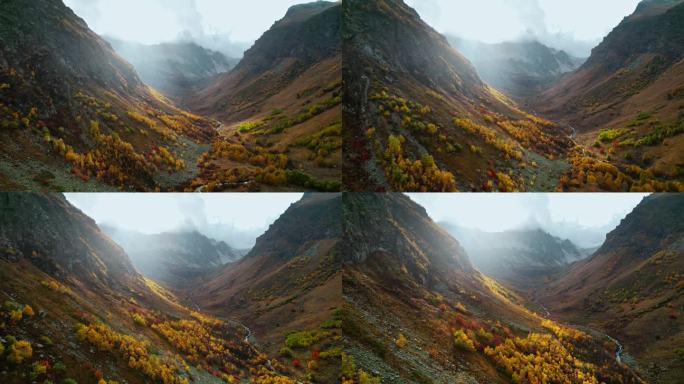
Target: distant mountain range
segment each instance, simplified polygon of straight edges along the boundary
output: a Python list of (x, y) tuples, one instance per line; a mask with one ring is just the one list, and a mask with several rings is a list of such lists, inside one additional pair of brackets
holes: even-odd
[(191, 42), (166, 43), (153, 45), (147, 45), (106, 37), (116, 52), (133, 65), (143, 81), (173, 99), (178, 100), (197, 90), (209, 84), (215, 76), (229, 71), (238, 63), (240, 59), (230, 58), (219, 52), (210, 50)]
[(573, 57), (564, 51), (551, 48), (535, 40), (514, 41), (490, 44), (464, 39), (454, 36), (447, 36), (450, 44), (466, 56), (473, 64), (484, 81), (498, 89), (513, 97), (520, 98), (533, 96), (546, 88), (554, 82), (563, 74), (574, 71), (583, 63), (584, 59)]
[(580, 249), (569, 240), (556, 237), (541, 229), (522, 229), (493, 233), (461, 227), (446, 223), (439, 224), (448, 231), (463, 246), (474, 265), (482, 272), (498, 280), (522, 289), (528, 288), (541, 281), (546, 281), (551, 276), (561, 271), (570, 264), (589, 256), (592, 250)]
[(152, 235), (105, 226), (101, 226), (104, 232), (109, 236), (126, 251), (137, 270), (144, 275), (164, 283), (168, 286), (174, 288), (179, 288), (216, 270), (225, 264), (239, 260), (248, 251), (234, 249), (222, 241), (217, 241), (195, 231), (191, 232), (171, 232)]

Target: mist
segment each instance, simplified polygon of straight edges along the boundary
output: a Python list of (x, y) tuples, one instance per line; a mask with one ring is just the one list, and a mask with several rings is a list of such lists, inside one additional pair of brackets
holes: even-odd
[(64, 0), (65, 4), (88, 23), (89, 27), (102, 36), (144, 44), (156, 44), (166, 42), (193, 42), (206, 48), (218, 51), (229, 57), (239, 58), (273, 23), (283, 17), (291, 5), (309, 2), (305, 0), (261, 0), (257, 1), (215, 0)]
[(588, 57), (595, 46), (625, 17), (633, 12), (640, 0), (607, 0), (603, 1), (585, 0), (566, 1), (552, 0), (482, 0), (475, 2), (463, 0), (405, 0), (407, 4), (413, 7), (425, 21), (439, 32), (456, 36), (461, 38), (489, 43), (523, 40), (536, 40), (555, 49), (563, 50), (576, 57)]
[(620, 222), (647, 194), (629, 193), (592, 193), (576, 194), (570, 193), (476, 194), (463, 193), (455, 194), (408, 194), (411, 199), (423, 206), (434, 221), (491, 233), (522, 229), (541, 229), (554, 236), (571, 241), (580, 247), (589, 248), (599, 246), (605, 239), (605, 235), (616, 227)]
[(153, 193), (141, 194), (117, 193), (66, 193), (66, 198), (74, 205), (96, 221), (100, 225), (149, 235), (173, 232), (189, 232), (196, 231), (212, 239), (225, 242), (230, 246), (237, 249), (247, 249), (252, 247), (257, 237), (264, 233), (273, 222), (292, 204), (302, 197), (301, 193), (248, 194), (232, 193), (210, 195), (188, 194), (157, 194)]

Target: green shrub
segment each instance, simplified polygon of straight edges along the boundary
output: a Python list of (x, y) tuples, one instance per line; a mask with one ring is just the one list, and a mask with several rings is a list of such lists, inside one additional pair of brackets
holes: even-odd
[(304, 348), (308, 347), (313, 344), (330, 335), (330, 333), (326, 331), (298, 331), (287, 334), (285, 342), (286, 346), (290, 348)]
[(620, 137), (630, 132), (630, 130), (625, 128), (618, 128), (616, 129), (601, 129), (599, 132), (598, 140), (603, 143), (607, 142), (611, 142)]
[(322, 359), (328, 359), (340, 357), (342, 354), (342, 347), (334, 347), (323, 351), (322, 350), (319, 356)]
[(336, 181), (320, 181), (305, 173), (301, 171), (297, 170), (289, 170), (286, 172), (287, 182), (290, 184), (300, 186), (311, 189), (324, 192), (339, 192), (341, 188), (341, 183)]
[(684, 348), (679, 348), (675, 350), (675, 352), (679, 357), (682, 360), (684, 360)]
[(287, 347), (282, 347), (279, 352), (280, 356), (285, 357), (291, 357), (293, 356), (293, 352), (291, 348)]
[(244, 133), (258, 128), (264, 125), (263, 121), (257, 120), (259, 121), (247, 121), (243, 122), (238, 125), (238, 130), (240, 133)]

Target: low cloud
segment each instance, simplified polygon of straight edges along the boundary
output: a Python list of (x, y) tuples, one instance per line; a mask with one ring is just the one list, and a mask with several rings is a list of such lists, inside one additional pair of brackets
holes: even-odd
[(488, 43), (522, 40), (537, 40), (551, 47), (565, 51), (577, 57), (588, 57), (591, 51), (622, 19), (634, 10), (639, 0), (617, 0), (602, 2), (591, 0), (576, 0), (569, 2), (554, 0), (480, 0), (475, 2), (452, 0), (405, 0), (407, 4), (415, 8), (425, 21), (440, 32), (469, 40), (476, 40)]
[(223, 0), (64, 0), (65, 4), (73, 9), (76, 14), (84, 19), (93, 30), (99, 34), (121, 40), (147, 44), (180, 41), (191, 41), (208, 48), (222, 52), (230, 57), (239, 57), (277, 20), (283, 17), (289, 7), (308, 0), (269, 0), (247, 1)]

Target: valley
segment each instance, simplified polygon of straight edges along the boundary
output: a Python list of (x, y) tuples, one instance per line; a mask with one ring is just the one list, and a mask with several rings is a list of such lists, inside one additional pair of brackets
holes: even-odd
[[(178, 230), (147, 234), (122, 224), (104, 224), (89, 217), (76, 206), (83, 206), (101, 220), (106, 216), (92, 205), (106, 204), (107, 196), (97, 200), (36, 193), (0, 193), (0, 294), (4, 298), (0, 315), (0, 373), (3, 382), (117, 383), (227, 383), (427, 383), (450, 382), (482, 383), (553, 382), (611, 383), (676, 383), (684, 363), (680, 354), (683, 332), (682, 197), (676, 194), (655, 194), (635, 199), (629, 196), (610, 196), (625, 201), (626, 217), (596, 228), (606, 239), (598, 248), (578, 245), (557, 235), (553, 225), (493, 232), (431, 220), (436, 211), (459, 210), (460, 193), (431, 196), (367, 193), (309, 193), (293, 196), (248, 250), (240, 250), (197, 231)], [(117, 214), (133, 225), (140, 209), (133, 206)], [(413, 199), (442, 199), (426, 209)], [(234, 201), (233, 219), (246, 218), (252, 210), (240, 212)], [(512, 193), (509, 206), (522, 197)], [(525, 204), (530, 215), (538, 208)]]
[[(166, 258), (157, 255), (153, 262), (175, 275), (161, 275), (159, 282), (139, 273), (154, 271), (137, 260), (135, 266), (123, 248), (106, 235), (96, 223), (58, 194), (4, 193), (0, 195), (1, 294), (3, 303), (0, 312), (0, 380), (5, 383), (46, 382), (73, 383), (268, 383), (335, 382), (339, 369), (341, 326), (338, 313), (341, 287), (334, 254), (336, 233), (333, 227), (308, 239), (291, 239), (285, 232), (290, 221), (302, 224), (322, 217), (338, 221), (335, 206), (341, 198), (336, 195), (310, 195), (293, 204), (256, 243), (250, 252), (224, 264), (215, 251), (228, 249), (225, 243), (212, 243), (197, 233), (159, 241), (148, 235), (130, 234), (124, 246), (135, 251), (135, 259), (154, 254), (154, 246), (142, 248), (130, 239), (137, 239), (149, 245), (157, 242), (177, 251)], [(218, 286), (213, 281), (232, 274), (244, 274), (256, 264), (263, 266), (253, 272), (260, 273), (265, 265), (272, 265), (273, 271), (258, 281), (249, 276), (231, 291), (207, 295), (208, 290)], [(203, 260), (208, 263), (203, 270), (196, 266)], [(211, 303), (218, 298), (226, 300), (225, 304)]]
[[(682, 46), (681, 1), (645, 0), (602, 40), (586, 61), (540, 43), (533, 36), (495, 44), (473, 41), (439, 33), (402, 0), (349, 1), (345, 2), (348, 24), (343, 36), (344, 55), (350, 59), (343, 72), (347, 104), (344, 117), (344, 184), (352, 191), (444, 192), (451, 191), (605, 191), (682, 192), (681, 132), (684, 121), (677, 96), (681, 81)], [(439, 20), (432, 12), (427, 16)]]
[[(400, 194), (349, 194), (351, 208), (347, 219), (350, 257), (344, 267), (344, 291), (347, 322), (343, 323), (347, 349), (358, 367), (389, 382), (439, 382), (443, 381), (476, 383), (541, 382), (640, 382), (638, 378), (615, 360), (615, 345), (572, 326), (549, 319), (527, 308), (528, 302), (522, 295), (480, 272), (473, 266), (457, 240), (431, 221), (424, 209)], [(366, 236), (377, 241), (362, 240)]]
[[(341, 132), (341, 106), (340, 4), (329, 2), (295, 5), (237, 61), (192, 43), (144, 45), (97, 36), (82, 19), (59, 0), (3, 2), (0, 36), (3, 48), (0, 61), (0, 116), (1, 132), (0, 186), (5, 190), (86, 191), (276, 191), (301, 190), (340, 191)], [(309, 34), (310, 41), (299, 38)]]

